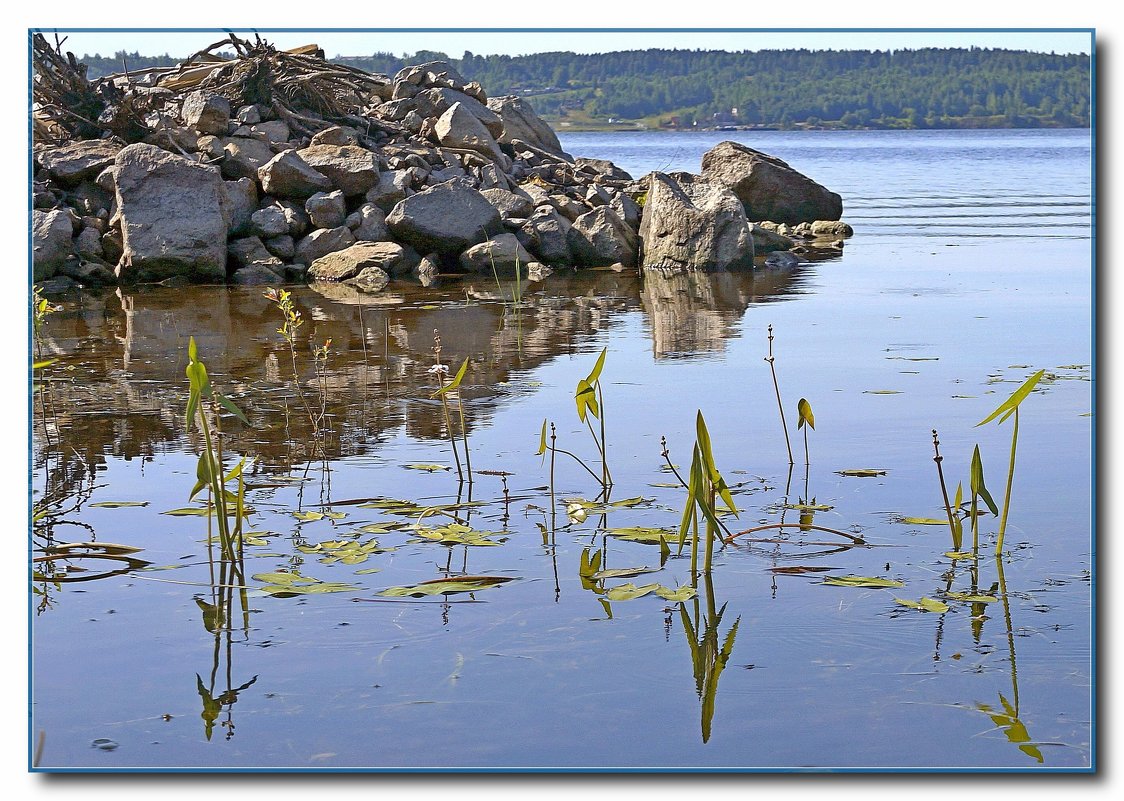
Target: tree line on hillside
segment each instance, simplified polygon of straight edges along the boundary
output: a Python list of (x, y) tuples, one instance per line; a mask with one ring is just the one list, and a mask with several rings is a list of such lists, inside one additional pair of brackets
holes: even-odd
[[(772, 50), (750, 52), (654, 49), (596, 54), (556, 52), (519, 56), (463, 54), (460, 59), (429, 50), (398, 56), (388, 53), (329, 59), (391, 76), (404, 66), (434, 60), (448, 60), (467, 80), (477, 80), (491, 96), (517, 94), (530, 100), (538, 113), (549, 120), (596, 121), (637, 120), (677, 127), (736, 125), (791, 127), (894, 127), (917, 128), (977, 126), (1020, 127), (1052, 126), (1089, 127), (1091, 114), (1091, 59), (1083, 54), (1062, 55), (982, 48), (928, 48), (892, 51)], [(118, 53), (114, 57), (84, 56), (91, 76), (174, 63), (177, 59)]]

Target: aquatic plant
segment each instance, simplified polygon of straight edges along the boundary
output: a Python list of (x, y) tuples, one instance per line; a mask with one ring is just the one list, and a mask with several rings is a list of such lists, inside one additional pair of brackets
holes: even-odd
[(444, 414), (447, 430), (457, 469), (459, 480), (463, 483), (465, 479), (456, 442), (456, 436), (453, 428), (447, 395), (456, 390), (457, 406), (469, 484), (472, 485), (472, 472), (463, 402), (459, 389), (465, 375), (470, 360), (466, 357), (454, 378), (446, 384), (444, 378), (449, 372), (448, 367), (441, 362), (442, 343), (438, 329), (434, 329), (434, 346), (435, 364), (429, 371), (437, 380), (438, 390), (431, 394), (430, 398), (440, 398)]
[(808, 432), (809, 428), (814, 430), (815, 426), (815, 421), (813, 411), (807, 399), (801, 398), (798, 403), (798, 430), (803, 429), (804, 433), (804, 441), (806, 461), (806, 466), (810, 465), (809, 449), (808, 444)]
[(942, 466), (943, 458), (940, 453), (939, 448), (940, 444), (937, 430), (932, 428), (932, 433), (935, 456), (933, 461), (936, 463), (941, 490), (951, 534), (954, 552), (959, 552), (962, 545), (962, 522), (958, 516), (960, 503), (960, 494), (963, 486), (958, 484), (956, 506), (958, 514), (953, 514), (952, 507), (949, 502), (948, 494)]
[[(606, 494), (612, 486), (613, 482), (607, 463), (606, 428), (604, 398), (600, 379), (607, 353), (607, 348), (602, 350), (591, 371), (584, 379), (580, 379), (575, 390), (574, 398), (579, 419), (587, 425), (601, 456), (602, 468), (601, 484)], [(595, 432), (589, 418), (591, 416), (599, 421), (599, 434)]]
[(296, 309), (291, 293), (284, 289), (270, 287), (264, 293), (264, 297), (273, 303), (282, 316), (282, 326), (276, 330), (287, 343), (290, 351), (294, 383), (300, 400), (313, 427), (315, 435), (318, 439), (321, 432), (320, 428), (325, 412), (325, 395), (321, 367), (321, 355), (326, 361), (330, 340), (320, 349), (314, 350), (314, 361), (316, 366), (317, 386), (320, 396), (320, 414), (315, 414), (304, 392), (299, 371), (297, 357), (296, 332), (303, 323), (302, 314)]
[(970, 482), (969, 486), (971, 495), (970, 512), (972, 524), (973, 540), (973, 553), (978, 552), (979, 526), (980, 511), (978, 507), (978, 500), (982, 499), (992, 513), (997, 516), (998, 511), (993, 499), (985, 485), (984, 480), (982, 461), (978, 444), (974, 448), (970, 468)]
[(775, 358), (773, 354), (773, 328), (771, 324), (768, 327), (768, 353), (764, 360), (769, 363), (775, 390), (781, 420), (787, 448), (790, 465), (794, 464), (794, 460), (788, 433), (775, 367)]
[[(249, 426), (249, 421), (236, 405), (212, 386), (204, 363), (199, 359), (196, 342), (191, 336), (188, 347), (188, 364), (185, 371), (189, 382), (189, 395), (186, 407), (185, 421), (189, 431), (197, 421), (204, 440), (204, 445), (197, 464), (197, 480), (190, 493), (189, 501), (205, 488), (210, 494), (209, 506), (214, 505), (221, 551), (224, 559), (240, 562), (242, 524), (245, 513), (243, 469), (246, 463), (244, 458), (228, 473), (224, 473), (220, 408), (225, 409)], [(214, 431), (203, 406), (209, 402), (214, 422)], [(235, 481), (235, 492), (228, 491), (227, 484)], [(232, 529), (230, 524), (232, 516), (236, 520)]]
[(698, 571), (698, 514), (702, 514), (705, 520), (705, 537), (703, 563), (703, 572), (709, 574), (712, 567), (713, 543), (719, 536), (718, 531), (724, 528), (717, 518), (718, 512), (717, 502), (720, 498), (727, 510), (738, 516), (738, 512), (726, 482), (715, 465), (710, 436), (700, 409), (696, 417), (696, 437), (687, 487), (688, 493), (682, 516), (679, 533), (679, 548), (681, 553), (689, 528), (692, 532), (690, 563), (692, 576), (696, 576)]
[(1000, 425), (1009, 417), (1014, 417), (1006, 488), (1003, 509), (1000, 521), (996, 544), (996, 555), (1001, 554), (1009, 512), (1013, 482), (1019, 426), (1019, 407), (1045, 373), (1040, 370), (1031, 376), (988, 416), (975, 427), (982, 426), (997, 418)]

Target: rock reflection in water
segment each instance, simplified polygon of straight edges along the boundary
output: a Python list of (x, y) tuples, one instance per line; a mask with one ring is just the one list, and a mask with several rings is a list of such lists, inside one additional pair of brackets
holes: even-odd
[[(684, 356), (720, 350), (749, 304), (781, 298), (792, 291), (798, 272), (664, 276), (602, 270), (552, 276), (545, 284), (471, 277), (428, 288), (402, 283), (368, 296), (342, 285), (297, 286), (291, 291), (303, 318), (297, 362), (306, 391), (315, 392), (311, 348), (332, 340), (324, 391), (332, 431), (322, 455), (330, 459), (367, 453), (378, 440), (400, 430), (415, 439), (444, 439), (441, 419), (432, 400), (433, 331), (441, 331), (444, 362), (453, 365), (470, 358), (464, 389), (469, 431), (490, 421), (498, 405), (513, 396), (507, 382), (557, 357), (593, 349), (596, 337), (622, 329), (628, 315), (642, 309), (650, 317), (654, 354)], [(193, 335), (212, 375), (248, 414), (252, 429), (230, 420), (227, 437), (232, 449), (270, 465), (289, 466), (311, 458), (312, 427), (293, 391), (292, 356), (277, 330), (282, 322), (275, 307), (256, 287), (151, 287), (59, 299), (62, 308), (45, 327), (46, 349), (59, 359), (44, 372), (45, 406), (36, 405), (35, 444), (40, 469), (47, 440), (53, 453), (75, 454), (88, 472), (111, 456), (128, 459), (151, 456), (184, 440), (185, 371), (187, 339)]]

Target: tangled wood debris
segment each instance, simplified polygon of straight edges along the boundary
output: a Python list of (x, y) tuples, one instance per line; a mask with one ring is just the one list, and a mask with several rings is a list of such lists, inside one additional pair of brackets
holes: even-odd
[[(86, 67), (61, 48), (65, 40), (49, 43), (41, 33), (33, 34), (33, 98), (37, 139), (59, 142), (95, 138), (110, 134), (129, 142), (137, 142), (161, 128), (160, 113), (175, 112), (187, 94), (199, 90), (223, 96), (234, 106), (260, 105), (269, 108), (297, 134), (309, 136), (334, 124), (345, 123), (392, 134), (401, 133), (398, 127), (367, 116), (371, 107), (391, 97), (392, 86), (389, 77), (326, 61), (322, 50), (314, 44), (282, 52), (256, 35), (253, 43), (232, 34), (194, 54), (176, 66), (131, 73), (127, 70), (92, 82), (86, 78)], [(215, 52), (222, 49), (233, 50), (233, 55)]]

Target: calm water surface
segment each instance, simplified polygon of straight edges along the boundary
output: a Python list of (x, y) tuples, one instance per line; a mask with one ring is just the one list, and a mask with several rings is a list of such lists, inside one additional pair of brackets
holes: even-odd
[[(1087, 131), (563, 135), (569, 153), (609, 158), (638, 177), (650, 169), (697, 169), (703, 151), (734, 136), (839, 191), (855, 234), (839, 256), (786, 271), (664, 279), (596, 271), (519, 286), (471, 278), (428, 289), (402, 283), (370, 298), (293, 286), (304, 340), (333, 342), (322, 386), (331, 429), (320, 451), (292, 385), (292, 366), (275, 311), (256, 289), (155, 287), (64, 299), (46, 327), (51, 364), (37, 402), (32, 456), (34, 500), (50, 501), (50, 515), (35, 529), (33, 557), (52, 545), (88, 541), (136, 546), (136, 560), (41, 560), (32, 598), (32, 740), (42, 737), (41, 766), (50, 769), (191, 768), (923, 768), (1084, 769), (1094, 760), (1091, 624), (1093, 590), (1090, 149)], [(814, 524), (861, 535), (868, 545), (844, 548), (841, 536), (790, 528), (742, 536), (716, 555), (713, 575), (690, 601), (605, 599), (619, 583), (690, 585), (689, 560), (606, 532), (623, 527), (678, 527), (685, 494), (660, 458), (662, 436), (681, 472), (689, 465), (697, 410), (703, 411), (741, 515), (724, 518), (733, 532), (802, 517), (784, 505), (815, 501)], [(216, 611), (224, 579), (208, 560), (206, 518), (164, 514), (188, 506), (200, 440), (184, 432), (186, 344), (194, 335), (214, 382), (246, 411), (251, 427), (227, 417), (224, 452), (251, 458), (245, 596)], [(998, 521), (983, 517), (979, 566), (951, 560), (948, 528), (899, 521), (944, 516), (930, 430), (939, 429), (946, 478), (967, 483), (972, 446), (979, 443), (989, 489), (1002, 504), (1011, 425), (974, 427), (1033, 371), (1048, 375), (1022, 406), (1017, 469), (1003, 561), (990, 558)], [(548, 465), (536, 453), (544, 418), (557, 424), (558, 445), (596, 463), (596, 447), (575, 413), (573, 390), (607, 348), (602, 378), (614, 501), (642, 498), (571, 523), (561, 498), (593, 498), (599, 489), (583, 469), (560, 456), (556, 470), (557, 509), (551, 509)], [(455, 470), (420, 471), (407, 465), (453, 466), (440, 402), (432, 399), (433, 329), (440, 330), (445, 364), (470, 363), (462, 387), (475, 482), (459, 487)], [(482, 500), (455, 513), (498, 545), (444, 545), (423, 540), (409, 527), (419, 518), (362, 505), (376, 497), (443, 504)], [(514, 579), (473, 593), (389, 598), (384, 590), (464, 573)], [(975, 588), (1000, 600), (925, 614), (895, 603)], [(348, 590), (268, 594), (266, 573), (295, 573)], [(583, 550), (602, 552), (603, 568), (651, 568), (658, 571), (592, 583), (579, 575)], [(779, 383), (797, 464), (791, 472), (765, 352), (771, 324)], [(850, 574), (902, 581), (891, 590), (828, 586), (823, 577)], [(816, 413), (807, 470), (795, 404), (803, 396)], [(309, 357), (300, 352), (301, 380), (316, 399)], [(869, 479), (839, 475), (857, 467), (886, 471)], [(304, 523), (294, 513), (333, 513)], [(451, 522), (434, 512), (423, 525)]]

